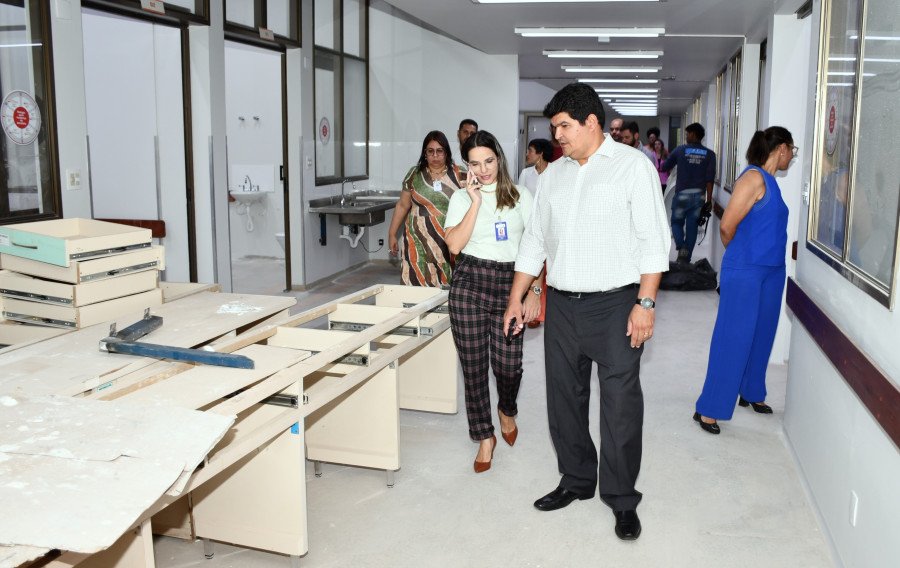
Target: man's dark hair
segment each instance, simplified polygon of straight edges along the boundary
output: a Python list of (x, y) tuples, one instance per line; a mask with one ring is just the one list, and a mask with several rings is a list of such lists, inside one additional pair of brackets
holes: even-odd
[(698, 142), (702, 141), (705, 136), (705, 128), (701, 124), (697, 123), (692, 123), (685, 128), (685, 131), (688, 133), (694, 134)]
[(479, 129), (478, 124), (475, 120), (468, 118), (466, 118), (461, 121), (459, 125), (458, 130), (462, 130), (463, 126), (468, 125), (466, 124), (474, 126), (477, 131)]
[(600, 98), (594, 88), (584, 83), (570, 83), (557, 92), (545, 107), (542, 115), (549, 119), (563, 111), (583, 125), (591, 114), (595, 115), (601, 128), (605, 127), (605, 112)]
[(623, 124), (621, 130), (627, 130), (634, 134), (639, 134), (639, 127), (636, 121), (630, 121)]
[(655, 127), (652, 127), (647, 130), (647, 136), (654, 135), (658, 138), (660, 137), (661, 132), (659, 128)]
[(536, 152), (540, 154), (545, 161), (549, 162), (552, 160), (553, 152), (553, 147), (550, 141), (546, 139), (539, 138), (531, 140), (528, 144), (528, 147), (533, 147)]

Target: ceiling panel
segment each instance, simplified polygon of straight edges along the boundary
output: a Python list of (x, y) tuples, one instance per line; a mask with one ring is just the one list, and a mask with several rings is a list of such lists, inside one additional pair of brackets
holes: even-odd
[[(555, 89), (580, 77), (612, 77), (608, 74), (598, 75), (564, 72), (561, 65), (603, 65), (658, 66), (663, 68), (656, 74), (615, 74), (614, 77), (660, 78), (660, 114), (680, 114), (705, 87), (743, 43), (743, 36), (759, 36), (774, 8), (774, 0), (670, 0), (661, 2), (563, 3), (520, 4), (479, 4), (469, 0), (386, 0), (390, 4), (468, 45), (489, 54), (519, 54), (519, 71), (521, 79), (532, 79)], [(607, 43), (591, 38), (524, 38), (514, 33), (515, 27), (664, 27), (667, 35), (656, 38), (610, 38)], [(637, 60), (549, 58), (541, 54), (545, 50), (663, 50), (662, 58)], [(629, 86), (611, 84), (603, 86)]]

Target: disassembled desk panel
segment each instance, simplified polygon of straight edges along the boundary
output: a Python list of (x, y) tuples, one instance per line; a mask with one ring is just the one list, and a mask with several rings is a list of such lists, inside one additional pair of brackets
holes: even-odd
[[(0, 292), (4, 297), (67, 307), (80, 307), (155, 289), (158, 285), (158, 273), (154, 271), (146, 271), (123, 275), (111, 280), (100, 280), (74, 284), (46, 280), (7, 270), (0, 270)], [(162, 297), (159, 293), (159, 301), (162, 302)]]
[(165, 269), (163, 246), (150, 246), (152, 247), (94, 259), (73, 261), (66, 267), (4, 253), (0, 255), (0, 265), (5, 269), (55, 281), (75, 284), (108, 279), (127, 274), (143, 271)]
[(93, 258), (138, 249), (151, 247), (151, 230), (89, 219), (65, 218), (53, 220), (4, 226), (0, 227), (0, 252), (65, 267), (69, 267), (72, 261)]
[(122, 313), (140, 312), (147, 308), (154, 308), (162, 304), (162, 294), (159, 288), (140, 293), (83, 306), (64, 305), (22, 300), (8, 297), (3, 298), (3, 316), (11, 320), (63, 328), (79, 329), (109, 321)]

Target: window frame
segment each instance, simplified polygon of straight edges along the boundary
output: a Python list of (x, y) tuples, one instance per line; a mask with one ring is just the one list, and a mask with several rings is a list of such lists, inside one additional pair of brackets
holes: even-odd
[(742, 81), (743, 49), (739, 49), (735, 55), (730, 59), (726, 69), (730, 78), (728, 97), (728, 109), (729, 113), (728, 120), (727, 138), (724, 142), (723, 153), (717, 157), (720, 163), (724, 162), (724, 158), (727, 154), (727, 159), (725, 171), (721, 172), (722, 188), (731, 195), (738, 174), (736, 166), (738, 155), (738, 140), (741, 105), (741, 97), (740, 93)]
[[(317, 148), (314, 149), (314, 173), (316, 186), (332, 185), (346, 180), (355, 181), (368, 180), (370, 168), (369, 143), (370, 130), (369, 125), (370, 101), (369, 62), (370, 48), (370, 35), (369, 0), (360, 0), (365, 19), (364, 31), (365, 37), (363, 42), (365, 58), (344, 52), (344, 24), (343, 20), (344, 8), (344, 0), (333, 0), (335, 4), (335, 12), (341, 16), (336, 25), (340, 28), (337, 37), (339, 44), (338, 49), (320, 46), (315, 43), (315, 32), (313, 32), (312, 46), (313, 58), (313, 118), (312, 122), (313, 142), (318, 138), (316, 112), (317, 107), (315, 74), (316, 66), (316, 55), (320, 52), (326, 53), (340, 59), (340, 75), (336, 82), (337, 86), (336, 98), (340, 101), (339, 119), (340, 132), (333, 135), (332, 140), (340, 142), (340, 172), (330, 176), (318, 176), (317, 169), (319, 157)], [(365, 173), (349, 176), (343, 175), (346, 167), (345, 136), (346, 126), (344, 118), (345, 114), (344, 83), (345, 68), (344, 61), (350, 59), (364, 63), (366, 83), (365, 93), (366, 155)], [(311, 18), (315, 23), (315, 4), (313, 0)]]
[[(858, 63), (853, 77), (856, 87), (852, 107), (850, 159), (848, 178), (848, 193), (844, 225), (844, 241), (840, 256), (817, 239), (816, 231), (819, 219), (820, 192), (822, 184), (822, 153), (825, 138), (822, 126), (828, 103), (827, 96), (827, 77), (830, 42), (831, 0), (824, 0), (820, 5), (819, 38), (812, 168), (810, 174), (810, 194), (807, 215), (806, 249), (833, 269), (853, 285), (890, 311), (894, 308), (897, 283), (896, 272), (900, 248), (900, 221), (894, 231), (894, 255), (889, 273), (891, 280), (886, 287), (868, 275), (850, 261), (849, 245), (853, 223), (853, 211), (859, 143), (859, 127), (863, 90), (862, 74), (865, 68), (862, 56), (867, 31), (867, 16), (868, 0), (858, 0), (860, 9), (858, 27), (861, 33), (856, 55)], [(898, 205), (898, 217), (900, 217), (900, 205)]]
[(269, 29), (268, 24), (268, 0), (254, 0), (254, 27), (227, 20), (227, 4), (229, 0), (223, 0), (223, 25), (226, 39), (229, 40), (284, 52), (289, 48), (300, 48), (302, 41), (302, 5), (301, 0), (288, 0), (288, 6), (293, 16), (290, 24), (290, 36), (284, 36), (273, 32), (275, 39), (264, 39), (261, 34), (261, 29)]
[(81, 0), (82, 7), (86, 7), (101, 10), (105, 12), (114, 13), (171, 24), (182, 23), (209, 25), (209, 0), (195, 0), (196, 10), (201, 13), (193, 13), (179, 6), (165, 4), (165, 14), (159, 14), (143, 10), (140, 0)]
[[(0, 217), (0, 224), (4, 225), (62, 218), (62, 191), (59, 161), (58, 132), (57, 128), (55, 79), (53, 61), (53, 48), (49, 4), (42, 0), (33, 2), (38, 11), (42, 44), (41, 65), (44, 76), (44, 88), (41, 94), (46, 102), (42, 120), (43, 126), (46, 130), (48, 155), (45, 156), (50, 171), (49, 180), (50, 185), (47, 189), (50, 193), (48, 198), (53, 210), (49, 212)], [(8, 201), (9, 191), (7, 186), (5, 195)]]

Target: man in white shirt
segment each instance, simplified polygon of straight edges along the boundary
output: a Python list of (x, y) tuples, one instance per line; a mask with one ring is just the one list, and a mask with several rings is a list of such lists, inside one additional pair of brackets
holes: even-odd
[(543, 172), (552, 160), (553, 148), (551, 142), (545, 139), (538, 138), (530, 141), (525, 156), (525, 160), (528, 167), (524, 168), (520, 174), (518, 181), (518, 185), (524, 186), (531, 192), (532, 196), (536, 193), (538, 176)]
[[(653, 335), (655, 299), (662, 272), (667, 270), (671, 236), (657, 171), (640, 151), (618, 143), (603, 134), (605, 111), (595, 91), (585, 83), (572, 83), (557, 93), (544, 109), (566, 156), (550, 165), (540, 177), (533, 211), (519, 247), (514, 280), (504, 321), (518, 333), (525, 323), (522, 297), (547, 260), (548, 305), (544, 338), (549, 427), (562, 477), (557, 488), (534, 503), (537, 509), (548, 512), (594, 496), (599, 482), (600, 498), (613, 509), (616, 520), (615, 533), (622, 540), (635, 540), (642, 530), (636, 509), (642, 495), (635, 488), (641, 461), (643, 402), (638, 369), (644, 344)], [(591, 363), (597, 363), (600, 388), (600, 460), (588, 430)]]

